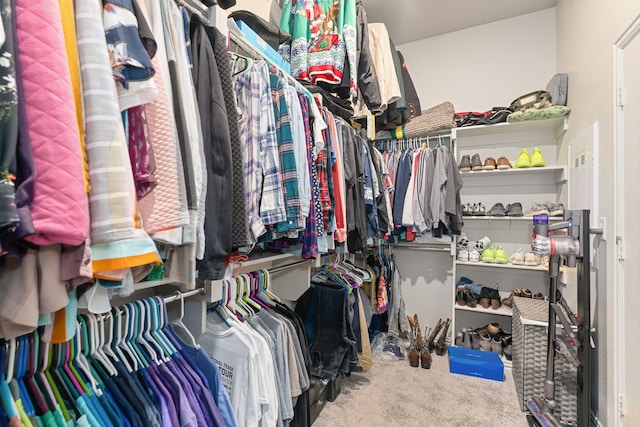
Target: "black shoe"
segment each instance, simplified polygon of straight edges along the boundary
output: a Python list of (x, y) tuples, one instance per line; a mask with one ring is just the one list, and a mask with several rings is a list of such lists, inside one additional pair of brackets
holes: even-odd
[(501, 305), (501, 298), (499, 293), (497, 289), (490, 289), (490, 302), (492, 309), (497, 310)]
[(458, 287), (456, 291), (456, 302), (458, 305), (463, 306), (467, 305), (466, 299), (465, 296), (465, 291), (464, 287)]
[(483, 308), (488, 309), (491, 303), (491, 288), (485, 287), (483, 287), (481, 291), (480, 297), (478, 302)]
[(468, 307), (472, 308), (476, 308), (477, 306), (477, 301), (473, 292), (467, 289), (464, 290), (463, 297), (465, 302)]

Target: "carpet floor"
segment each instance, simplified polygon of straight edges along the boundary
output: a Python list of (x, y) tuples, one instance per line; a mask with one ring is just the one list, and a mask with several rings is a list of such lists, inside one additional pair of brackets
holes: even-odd
[(505, 370), (505, 382), (500, 382), (449, 373), (448, 358), (433, 355), (434, 359), (430, 370), (410, 367), (407, 360), (394, 362), (375, 359), (371, 371), (363, 373), (354, 373), (343, 381), (340, 394), (334, 402), (328, 402), (312, 427), (362, 426), (373, 427), (401, 426), (406, 427), (431, 426), (528, 427), (524, 414), (520, 409), (511, 370)]

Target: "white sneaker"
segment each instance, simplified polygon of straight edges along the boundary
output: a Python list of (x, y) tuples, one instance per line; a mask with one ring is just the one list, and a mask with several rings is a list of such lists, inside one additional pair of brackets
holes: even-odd
[(458, 240), (458, 248), (462, 249), (463, 248), (467, 248), (469, 244), (469, 241), (465, 233), (463, 232), (462, 232), (459, 237)]
[(468, 252), (469, 261), (472, 262), (479, 262), (480, 260), (480, 253), (477, 248), (473, 247), (475, 248), (471, 248)]
[(488, 247), (491, 246), (491, 239), (486, 236), (481, 239), (475, 242), (474, 247), (480, 252), (481, 252)]
[(540, 263), (540, 259), (531, 251), (525, 255), (524, 260), (524, 265), (527, 266), (538, 266)]
[(460, 261), (469, 261), (469, 250), (465, 247), (463, 247), (459, 249), (457, 255), (457, 260)]
[(512, 254), (509, 259), (509, 262), (514, 265), (523, 265), (524, 263), (524, 257), (522, 254), (522, 250), (521, 247), (518, 251)]

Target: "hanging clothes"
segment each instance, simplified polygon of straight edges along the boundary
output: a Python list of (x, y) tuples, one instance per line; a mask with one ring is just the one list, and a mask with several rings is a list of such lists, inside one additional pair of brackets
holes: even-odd
[(205, 209), (207, 213), (204, 224), (205, 242), (204, 256), (197, 263), (199, 279), (214, 280), (223, 278), (225, 267), (224, 262), (227, 255), (232, 250), (232, 234), (231, 236), (233, 180), (231, 154), (231, 145), (227, 114), (219, 74), (211, 71), (217, 69), (216, 61), (212, 46), (203, 25), (194, 18), (191, 22), (191, 39), (194, 80), (204, 140), (204, 148), (207, 186)]
[(292, 74), (295, 78), (307, 80), (313, 83), (322, 82), (334, 85), (341, 84), (344, 72), (349, 74), (349, 90), (352, 95), (357, 95), (356, 28), (356, 13), (355, 0), (314, 0), (296, 1), (286, 0), (283, 5), (280, 27), (292, 36), (291, 45), (284, 46), (281, 50), (281, 54), (291, 62)]

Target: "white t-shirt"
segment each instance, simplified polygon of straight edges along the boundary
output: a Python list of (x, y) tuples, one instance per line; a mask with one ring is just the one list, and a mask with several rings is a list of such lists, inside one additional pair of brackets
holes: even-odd
[(223, 384), (229, 395), (232, 407), (236, 416), (238, 427), (254, 427), (259, 425), (262, 413), (259, 391), (259, 386), (257, 362), (258, 354), (254, 347), (235, 326), (227, 327), (221, 320), (214, 318), (215, 314), (207, 316), (207, 331), (198, 338), (198, 343), (202, 348), (214, 361), (219, 368)]

